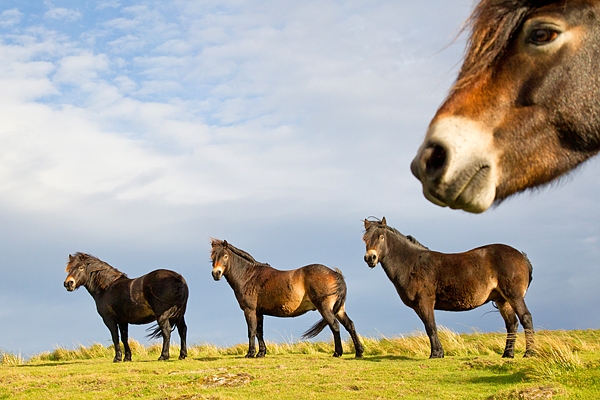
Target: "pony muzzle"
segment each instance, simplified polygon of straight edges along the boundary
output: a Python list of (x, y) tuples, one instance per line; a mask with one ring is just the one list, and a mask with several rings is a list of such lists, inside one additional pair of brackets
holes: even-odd
[(74, 278), (72, 277), (67, 277), (67, 278), (64, 282), (64, 286), (66, 289), (66, 290), (70, 292), (75, 290), (76, 288), (76, 283)]
[(219, 267), (218, 268), (214, 268), (212, 271), (212, 276), (215, 281), (219, 281), (223, 275), (223, 269)]
[(378, 259), (378, 255), (376, 251), (374, 250), (368, 250), (364, 257), (364, 259), (367, 264), (370, 268), (374, 268), (377, 264), (379, 260)]

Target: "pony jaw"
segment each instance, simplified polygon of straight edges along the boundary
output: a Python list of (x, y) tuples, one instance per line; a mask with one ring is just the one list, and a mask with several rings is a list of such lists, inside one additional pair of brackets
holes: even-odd
[(453, 209), (461, 209), (474, 213), (480, 213), (488, 209), (493, 203), (496, 196), (497, 174), (498, 170), (496, 152), (493, 147), (493, 135), (476, 122), (467, 118), (450, 116), (437, 119), (431, 126), (427, 134), (426, 139), (411, 164), (411, 169), (414, 175), (421, 181), (424, 195), (428, 200), (435, 204), (443, 207), (447, 206)]

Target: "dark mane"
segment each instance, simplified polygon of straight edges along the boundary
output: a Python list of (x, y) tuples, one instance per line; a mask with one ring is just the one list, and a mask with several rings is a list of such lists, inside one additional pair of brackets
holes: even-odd
[(492, 67), (507, 49), (508, 45), (525, 18), (536, 8), (555, 2), (557, 0), (482, 0), (475, 8), (465, 25), (465, 29), (470, 28), (471, 33), (467, 45), (464, 62), (452, 91), (456, 91), (469, 85)]
[(225, 241), (222, 241), (217, 239), (213, 239), (213, 247), (211, 257), (213, 260), (216, 255), (216, 251), (214, 247), (214, 244), (218, 245), (222, 248), (225, 247), (225, 242), (227, 248), (234, 254), (248, 262), (254, 265), (265, 266), (271, 266), (266, 263), (262, 263), (254, 259), (255, 258), (245, 251), (240, 249)]
[(80, 266), (82, 264), (86, 267), (89, 277), (87, 284), (91, 290), (97, 288), (103, 290), (117, 279), (123, 277), (127, 278), (126, 274), (113, 267), (107, 263), (91, 255), (78, 252), (74, 256), (77, 261), (70, 269)]
[[(414, 245), (415, 245), (420, 248), (425, 250), (429, 250), (429, 248), (425, 246), (418, 241), (412, 236), (410, 235), (406, 236), (404, 235), (396, 229), (388, 225), (383, 225), (382, 221), (380, 220), (374, 220), (376, 221), (371, 221), (369, 222), (376, 223), (378, 228), (383, 228), (398, 236), (407, 240)], [(365, 240), (367, 235), (368, 231), (366, 231), (364, 236)]]

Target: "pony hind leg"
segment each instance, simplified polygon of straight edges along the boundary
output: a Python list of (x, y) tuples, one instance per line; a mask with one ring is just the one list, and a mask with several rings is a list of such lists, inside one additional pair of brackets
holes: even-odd
[(163, 343), (161, 355), (158, 359), (160, 361), (164, 360), (168, 360), (170, 357), (169, 351), (171, 335), (171, 331), (172, 331), (170, 322), (169, 317), (171, 313), (169, 309), (166, 312), (162, 314), (157, 318), (157, 322), (161, 331), (163, 339)]
[(187, 356), (187, 327), (183, 314), (175, 323), (180, 337), (180, 351), (179, 360), (184, 360)]
[(518, 320), (515, 312), (511, 305), (505, 300), (495, 302), (501, 315), (504, 320), (507, 333), (506, 343), (502, 358), (514, 358), (514, 349), (518, 327)]
[(362, 358), (364, 350), (363, 346), (356, 332), (354, 324), (352, 320), (348, 316), (343, 306), (340, 310), (336, 315), (337, 320), (342, 324), (351, 337), (355, 348), (355, 358)]
[(520, 322), (524, 329), (525, 335), (526, 345), (526, 349), (524, 357), (530, 357), (535, 355), (534, 327), (533, 325), (532, 316), (527, 307), (523, 299), (519, 299), (512, 307), (514, 308)]
[(323, 319), (330, 328), (332, 332), (334, 339), (334, 357), (341, 357), (343, 354), (343, 347), (341, 341), (340, 330), (339, 323), (332, 309), (328, 308), (316, 307), (321, 314)]

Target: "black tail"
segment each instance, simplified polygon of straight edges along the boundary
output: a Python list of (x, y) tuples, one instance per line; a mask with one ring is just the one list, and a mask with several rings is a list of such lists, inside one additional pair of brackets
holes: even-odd
[(532, 274), (533, 272), (533, 268), (531, 263), (526, 253), (522, 252), (522, 254), (524, 257), (528, 265), (529, 271), (529, 284), (531, 283), (533, 278)]
[[(345, 304), (347, 292), (347, 287), (343, 276), (341, 271), (336, 268), (335, 271), (337, 275), (335, 294), (337, 298), (333, 308), (334, 315), (336, 315), (344, 304)], [(323, 318), (316, 323), (302, 335), (302, 339), (310, 339), (316, 337), (324, 328), (328, 326), (328, 323)]]
[[(189, 290), (186, 282), (182, 276), (182, 281), (179, 286), (179, 304), (174, 305), (168, 310), (169, 314), (168, 319), (171, 326), (171, 333), (175, 330), (177, 321), (184, 316), (186, 309), (187, 305), (187, 301), (189, 294)], [(156, 324), (146, 329), (147, 332), (149, 332), (146, 336), (150, 339), (157, 339), (162, 337), (162, 330), (157, 322)]]

